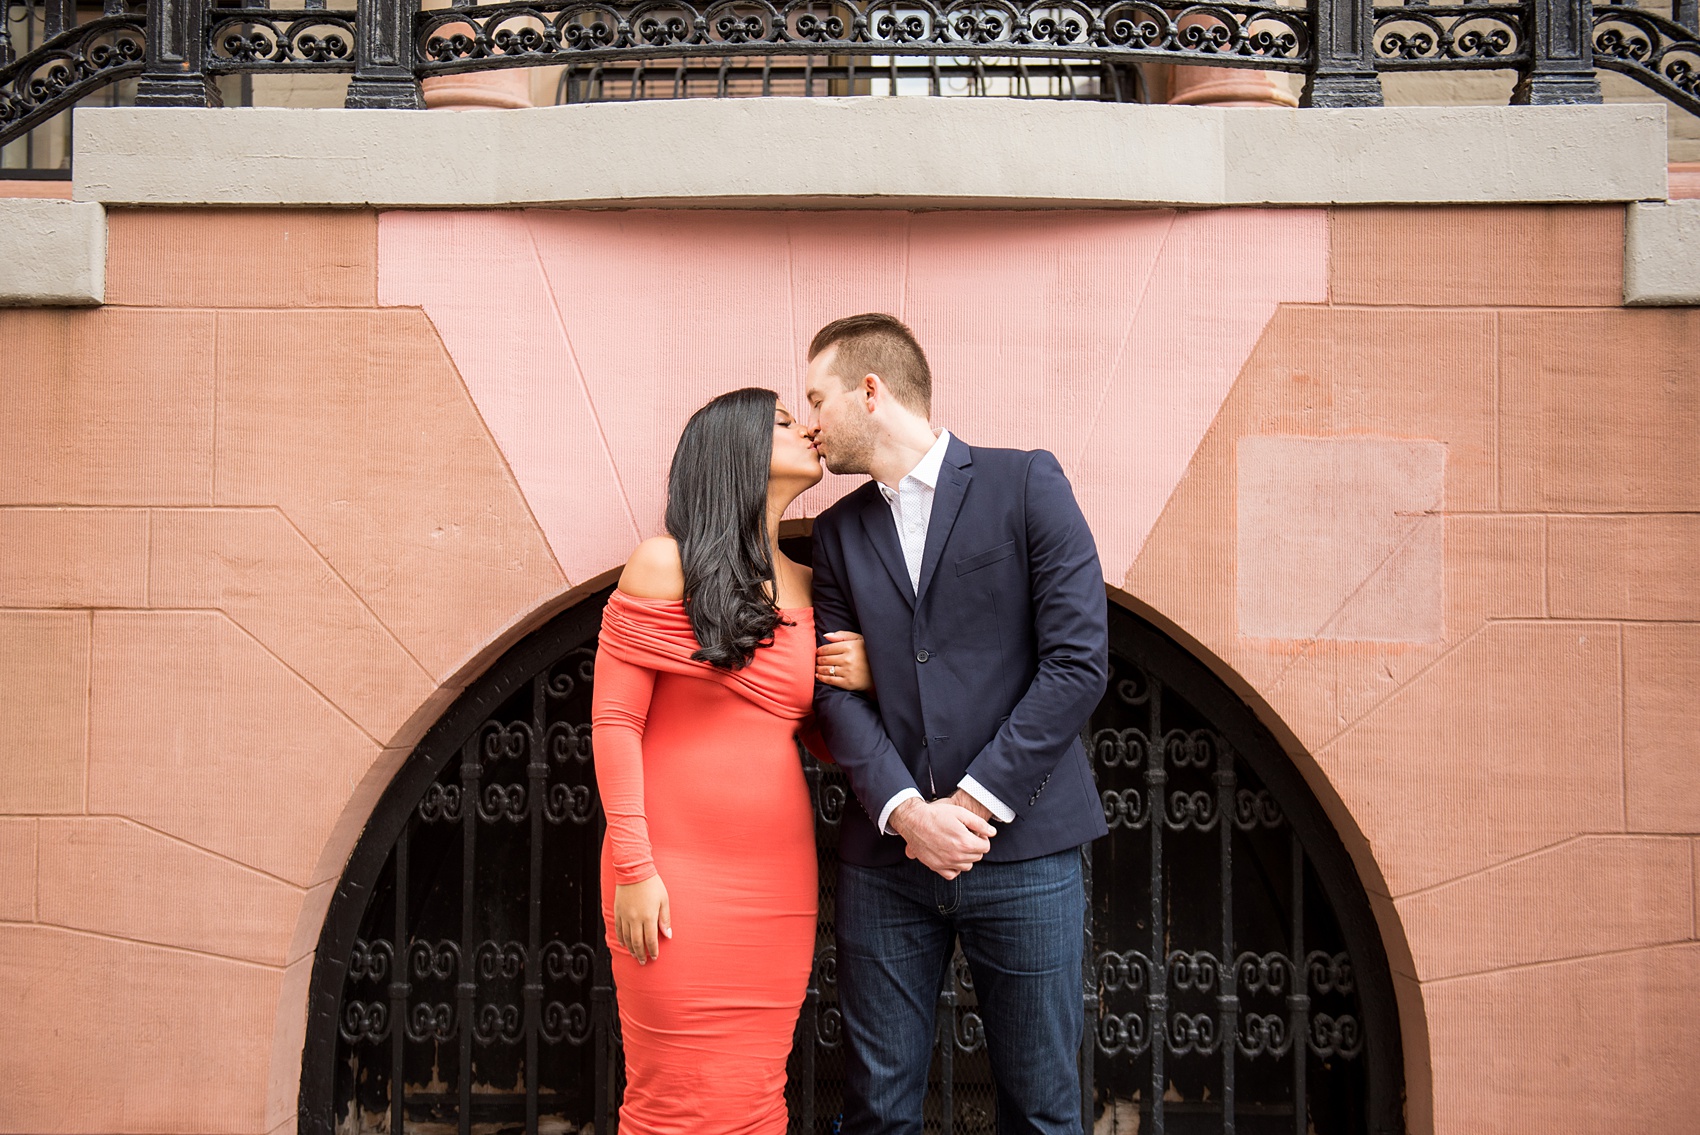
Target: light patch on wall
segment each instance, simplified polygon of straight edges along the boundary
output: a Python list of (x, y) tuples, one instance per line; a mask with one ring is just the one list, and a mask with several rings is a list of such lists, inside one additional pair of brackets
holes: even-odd
[(396, 212), (381, 214), (379, 229), (379, 302), (386, 306), (421, 306), (431, 320), (568, 578), (577, 583), (610, 567), (609, 547), (630, 548), (639, 534), (566, 331), (560, 304), (572, 305), (572, 291), (562, 301), (545, 275), (524, 214), (513, 212)]
[(1251, 436), (1238, 441), (1237, 609), (1240, 634), (1252, 637), (1291, 640), (1321, 639), (1421, 643), (1443, 639), (1444, 499), (1445, 445), (1436, 441), (1361, 437), (1331, 438)]
[[(660, 532), (668, 462), (683, 422), (710, 396), (742, 385), (772, 386), (793, 411), (804, 412), (801, 380), (807, 343), (822, 323), (856, 311), (888, 310), (912, 324), (928, 353), (935, 380), (934, 420), (973, 445), (1051, 449), (1063, 462), (1099, 543), (1106, 580), (1123, 579), (1277, 306), (1326, 300), (1327, 218), (1321, 210), (1138, 210), (934, 213), (540, 209), (497, 212), (385, 212), (379, 220), (379, 303), (423, 306), (437, 328), (568, 576), (576, 581), (620, 562), (637, 538)], [(816, 515), (863, 479), (830, 475), (794, 505), (792, 515)]]
[(1279, 304), (1320, 303), (1327, 299), (1327, 216), (1316, 210), (1226, 209), (1178, 213), (1149, 262), (1137, 266), (1144, 282), (1094, 413), (1070, 424), (1081, 436), (1079, 464), (1070, 468), (1085, 513), (1097, 537), (1107, 579), (1120, 581), (1134, 562)]

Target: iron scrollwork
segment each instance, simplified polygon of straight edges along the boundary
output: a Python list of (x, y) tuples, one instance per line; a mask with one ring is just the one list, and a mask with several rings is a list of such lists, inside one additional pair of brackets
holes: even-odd
[[(550, 668), (544, 681), (544, 692), (549, 699), (558, 701), (569, 697), (582, 685), (587, 687), (594, 681), (595, 654), (592, 650), (581, 648), (571, 652)], [(588, 730), (585, 735), (584, 757), (588, 759)]]
[[(843, 1024), (842, 1013), (835, 1004), (822, 1005), (816, 1019), (815, 1032), (815, 1043), (820, 1049), (829, 1051), (838, 1049), (843, 1042)], [(814, 961), (813, 972), (815, 983), (822, 992), (836, 988), (836, 945), (829, 943), (818, 948)]]
[(542, 1039), (547, 1043), (554, 1044), (564, 1041), (572, 1045), (582, 1045), (591, 1035), (591, 1014), (584, 1004), (576, 1002), (566, 1003), (551, 1001), (544, 1006), (539, 1032)]
[(1207, 993), (1216, 989), (1218, 976), (1221, 966), (1215, 956), (1207, 951), (1188, 952), (1182, 951), (1172, 951), (1166, 961), (1167, 975), (1171, 986), (1180, 991)]
[(1270, 793), (1265, 788), (1256, 790), (1241, 788), (1236, 791), (1234, 823), (1241, 830), (1248, 831), (1258, 828), (1273, 830), (1279, 828), (1284, 820), (1278, 804)]
[(266, 8), (220, 9), (207, 30), (207, 67), (213, 73), (283, 69), (294, 71), (350, 71), (354, 68), (355, 12), (314, 10), (292, 13)]
[(490, 1045), (498, 1041), (508, 1044), (518, 1044), (523, 1038), (523, 1015), (519, 1005), (508, 1003), (486, 1003), (478, 1006), (478, 1014), (474, 1029), (474, 1038), (482, 1044)]
[[(546, 1042), (554, 1045), (563, 1041), (572, 1045), (581, 1045), (591, 1036), (592, 1022), (590, 1011), (586, 1004), (578, 1000), (567, 1002), (552, 1000), (543, 1005), (539, 1036)], [(567, 943), (557, 939), (546, 943), (541, 956), (541, 969), (547, 979), (553, 981), (569, 981), (581, 987), (590, 980), (594, 967), (594, 950), (586, 943)]]
[(1327, 1058), (1333, 1056), (1349, 1059), (1358, 1055), (1362, 1047), (1361, 1033), (1355, 1016), (1344, 1014), (1336, 1016), (1319, 1013), (1312, 1016), (1309, 1040), (1309, 1049), (1319, 1057)]
[(1196, 4), (1173, 10), (1147, 0), (1114, 0), (1106, 5), (1079, 0), (961, 0), (943, 4), (928, 0), (793, 0), (782, 5), (760, 0), (645, 0), (629, 5), (593, 0), (544, 0), (538, 3), (482, 5), (423, 12), (415, 39), (419, 68), (426, 72), (467, 69), (513, 61), (564, 62), (566, 57), (611, 61), (709, 56), (856, 55), (1056, 57), (1086, 60), (1182, 59), (1300, 71), (1308, 59), (1310, 34), (1304, 10), (1233, 2)]
[(1150, 821), (1149, 795), (1136, 788), (1129, 788), (1121, 790), (1107, 789), (1100, 792), (1104, 818), (1108, 827), (1113, 831), (1119, 828), (1137, 830), (1145, 827)]
[(141, 72), (144, 62), (146, 37), (144, 16), (137, 12), (109, 14), (62, 31), (34, 50), (0, 67), (0, 143), (7, 142), (108, 84)]
[(549, 822), (557, 824), (569, 821), (578, 825), (588, 824), (594, 815), (595, 803), (594, 795), (588, 785), (569, 785), (555, 784), (550, 786), (545, 804), (545, 817)]
[(474, 955), (474, 967), (479, 979), (492, 982), (498, 978), (513, 979), (519, 977), (524, 971), (526, 959), (525, 947), (517, 942), (500, 942), (489, 940), (479, 943)]
[(415, 940), (409, 945), (408, 956), (411, 976), (417, 980), (448, 980), (454, 977), (459, 968), (460, 954), (458, 944), (448, 940), (431, 941), (427, 940)]
[(375, 1044), (389, 1038), (389, 1007), (384, 1001), (363, 1001), (350, 999), (344, 1002), (340, 1034), (343, 1040), (351, 1044), (366, 1043)]
[(820, 821), (827, 825), (835, 826), (841, 822), (849, 797), (849, 791), (846, 785), (837, 780), (827, 781), (823, 779), (817, 783), (815, 791), (815, 812)]
[(446, 822), (453, 823), (459, 820), (461, 812), (461, 790), (459, 785), (433, 782), (426, 790), (416, 809), (421, 820), (427, 823)]
[(595, 953), (590, 945), (583, 943), (568, 944), (559, 940), (553, 940), (546, 945), (542, 955), (543, 969), (547, 976), (554, 980), (569, 979), (575, 983), (581, 984), (591, 976)]
[[(968, 94), (990, 94), (986, 76), (996, 75), (1003, 94), (1033, 96), (1035, 74), (1053, 97), (1123, 100), (1131, 63), (1180, 63), (1320, 74), (1335, 30), (1334, 6), (1224, 2), (1169, 6), (1149, 0), (536, 0), (390, 13), (399, 50), (394, 81), (407, 85), (426, 75), (497, 67), (564, 64), (594, 98), (604, 98), (609, 76), (623, 81), (637, 99), (655, 70), (671, 71), (671, 97), (729, 93), (727, 75), (733, 59), (760, 59), (760, 93), (771, 94), (775, 59), (794, 58), (784, 81), (813, 94), (817, 60), (836, 94), (857, 90), (857, 59), (866, 75), (883, 58), (895, 92), (900, 72), (941, 94), (941, 66)], [(176, 55), (149, 62), (145, 14), (134, 0), (109, 0), (101, 17), (68, 27), (48, 26), (49, 40), (15, 61), (0, 31), (0, 144), (5, 144), (113, 82), (145, 73), (144, 84), (174, 71)], [(197, 79), (209, 74), (356, 71), (375, 34), (354, 9), (219, 7), (204, 0), (154, 0), (171, 8), (172, 27), (189, 27), (185, 13), (199, 6), (200, 41), (189, 54)], [(1500, 2), (1433, 4), (1412, 2), (1375, 8), (1365, 64), (1372, 84), (1375, 71), (1540, 68), (1531, 5)], [(1591, 38), (1595, 65), (1625, 73), (1690, 112), (1700, 115), (1700, 34), (1685, 24), (1625, 2), (1592, 6)], [(593, 653), (587, 648), (558, 664), (545, 683), (549, 697), (566, 697), (589, 681)], [(156, 55), (183, 45), (154, 44)]]
[(518, 824), (527, 818), (527, 794), (525, 786), (520, 784), (491, 784), (483, 787), (477, 811), (481, 819), (492, 823), (503, 819)]
[(1267, 1056), (1276, 1058), (1285, 1057), (1291, 1046), (1291, 1035), (1288, 1029), (1286, 1018), (1278, 1014), (1247, 1013), (1244, 1017), (1242, 1028), (1236, 1040), (1239, 1052), (1248, 1058)]
[(1151, 961), (1138, 951), (1103, 950), (1096, 955), (1094, 970), (1100, 1005), (1104, 1007), (1099, 1014), (1095, 1031), (1095, 1048), (1105, 1057), (1137, 1056), (1148, 1050), (1150, 1039), (1144, 1015), (1138, 1012), (1116, 1012), (1109, 1009), (1111, 999), (1120, 996), (1142, 1001), (1150, 988)]
[(1260, 954), (1247, 952), (1239, 955), (1235, 962), (1237, 983), (1240, 989), (1249, 994), (1267, 993), (1280, 995), (1290, 988), (1290, 979), (1293, 969), (1291, 960), (1279, 952)]
[(381, 940), (371, 942), (357, 940), (350, 955), (348, 965), (348, 977), (350, 981), (379, 983), (383, 982), (390, 971), (394, 952), (391, 943)]
[(1375, 9), (1374, 40), (1378, 68), (1388, 70), (1423, 69), (1511, 68), (1528, 61), (1529, 53), (1523, 5), (1493, 5), (1484, 3), (1457, 5), (1409, 4)]
[(356, 939), (348, 957), (347, 978), (351, 985), (375, 987), (373, 992), (346, 999), (340, 1013), (339, 1032), (343, 1040), (350, 1044), (377, 1044), (388, 1038), (391, 1024), (389, 1004), (382, 998), (384, 985), (394, 968), (395, 957), (392, 943), (379, 939), (372, 940)]
[(1609, 4), (1594, 7), (1593, 46), (1595, 64), (1629, 75), (1690, 112), (1700, 114), (1700, 35), (1688, 28), (1630, 4)]
[(415, 1042), (449, 1039), (456, 1035), (457, 1021), (452, 1006), (446, 1003), (419, 1003), (411, 1006), (406, 1028), (408, 1038)]
[[(401, 830), (335, 947), (335, 996), (312, 1027), (323, 1041), (308, 1067), (341, 1070), (310, 1100), (313, 1116), (331, 1117), (361, 1094), (389, 1112), (392, 1131), (410, 1128), (409, 1113), (459, 1117), (463, 1100), (519, 1106), (605, 1130), (620, 1103), (621, 1038), (597, 884), (600, 829), (587, 728), (593, 672), (585, 618), (574, 640), (542, 654), (440, 741), (440, 760), (392, 804)], [(1218, 1109), (1228, 1130), (1234, 1105), (1268, 1108), (1366, 1080), (1389, 1035), (1360, 986), (1374, 991), (1381, 969), (1347, 949), (1294, 827), (1293, 802), (1241, 752), (1244, 734), (1222, 729), (1167, 688), (1165, 675), (1112, 654), (1117, 676), (1087, 735), (1098, 787), (1119, 820), (1089, 863), (1093, 912), (1081, 930), (1090, 944), (1080, 990), (1092, 1029), (1082, 1073), (1097, 1079), (1082, 1104), (1137, 1108), (1142, 1129), (1161, 1130), (1170, 1085), (1193, 1112)], [(846, 1030), (837, 1000), (833, 852), (840, 817), (851, 802), (841, 770), (799, 756), (814, 797), (822, 885), (815, 957), (790, 1068), (799, 1131), (838, 1109)], [(990, 1130), (993, 1101), (985, 1027), (972, 972), (958, 952), (939, 995), (933, 1097), (942, 1129)], [(1234, 1061), (1248, 1073), (1224, 1105), (1217, 1087)], [(335, 1135), (328, 1118), (308, 1135)]]
[(1177, 1056), (1193, 1054), (1206, 1055), (1215, 1054), (1218, 1046), (1218, 1036), (1215, 1019), (1208, 1013), (1191, 1014), (1178, 1012), (1170, 1017), (1166, 1041), (1169, 1053)]
[[(1306, 916), (1317, 896), (1308, 880), (1309, 860), (1281, 798), (1225, 731), (1166, 686), (1163, 676), (1112, 655), (1116, 673), (1086, 737), (1109, 835), (1094, 851), (1094, 914), (1107, 929), (1094, 932), (1088, 1000), (1101, 1101), (1138, 1108), (1140, 1129), (1164, 1130), (1167, 1103), (1196, 1112), (1220, 1110), (1224, 1130), (1233, 1130), (1232, 1103), (1216, 1103), (1223, 1093), (1265, 1106), (1253, 1087), (1288, 1079), (1295, 1099), (1336, 1077), (1348, 1082), (1365, 1075), (1363, 1016), (1350, 954), (1340, 948), (1332, 913)], [(1236, 1067), (1258, 1060), (1263, 1070), (1235, 1085)], [(1105, 862), (1115, 865), (1116, 883), (1096, 881)]]

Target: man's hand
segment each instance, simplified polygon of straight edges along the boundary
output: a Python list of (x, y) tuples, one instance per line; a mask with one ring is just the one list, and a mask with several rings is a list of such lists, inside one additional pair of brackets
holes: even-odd
[(906, 853), (945, 879), (953, 879), (968, 870), (988, 852), (995, 828), (975, 813), (947, 799), (925, 803), (918, 799), (910, 799), (899, 805), (888, 819), (888, 826), (907, 841)]
[(988, 808), (964, 789), (959, 788), (948, 798), (949, 802), (970, 812), (989, 824), (993, 818)]

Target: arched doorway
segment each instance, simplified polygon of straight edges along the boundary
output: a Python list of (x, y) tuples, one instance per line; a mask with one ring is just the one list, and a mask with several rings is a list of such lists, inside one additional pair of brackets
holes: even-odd
[[(1340, 841), (1294, 767), (1245, 704), (1205, 667), (1145, 620), (1112, 604), (1112, 681), (1087, 731), (1111, 834), (1090, 849), (1089, 953), (1081, 987), (1090, 1028), (1082, 1043), (1083, 1123), (1101, 1135), (1159, 1132), (1391, 1133), (1402, 1129), (1402, 1059), (1390, 974), (1368, 903)], [(601, 826), (590, 763), (589, 711), (595, 639), (605, 592), (563, 613), (505, 655), (419, 743), (373, 813), (331, 903), (314, 964), (299, 1110), (303, 1135), (610, 1132), (621, 1088), (617, 1014), (600, 924), (596, 865)], [(823, 885), (816, 962), (791, 1059), (793, 1135), (836, 1135), (842, 1056), (834, 983), (832, 883), (838, 821), (849, 797), (839, 773), (804, 758), (816, 808)], [(993, 1097), (970, 979), (960, 964), (941, 993), (928, 1128), (940, 1132), (994, 1132)]]

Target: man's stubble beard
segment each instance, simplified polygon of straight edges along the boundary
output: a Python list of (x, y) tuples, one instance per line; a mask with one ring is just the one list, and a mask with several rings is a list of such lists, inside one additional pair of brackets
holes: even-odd
[(848, 429), (835, 437), (831, 454), (823, 454), (827, 469), (834, 474), (868, 474), (871, 469), (871, 459), (875, 446), (875, 432), (871, 420), (864, 416), (854, 429)]

